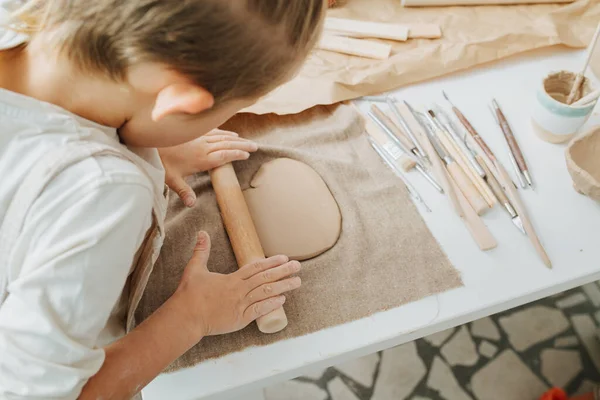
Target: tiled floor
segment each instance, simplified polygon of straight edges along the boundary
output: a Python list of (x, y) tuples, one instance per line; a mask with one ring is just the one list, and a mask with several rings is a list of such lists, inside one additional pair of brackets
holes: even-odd
[(597, 336), (597, 326), (600, 321), (600, 288), (596, 282), (588, 285), (509, 311), (446, 331), (391, 349), (308, 375), (265, 389), (263, 397), (267, 400), (457, 400), (534, 400), (550, 386), (564, 387), (571, 394), (588, 390), (596, 382), (600, 382), (600, 341)]

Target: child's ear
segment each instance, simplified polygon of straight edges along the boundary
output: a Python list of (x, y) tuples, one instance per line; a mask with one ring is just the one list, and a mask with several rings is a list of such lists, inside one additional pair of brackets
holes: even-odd
[(214, 105), (214, 99), (211, 93), (201, 87), (192, 84), (184, 83), (177, 83), (164, 87), (158, 94), (152, 112), (152, 119), (156, 122), (168, 115), (181, 113), (190, 114), (196, 114), (209, 109)]

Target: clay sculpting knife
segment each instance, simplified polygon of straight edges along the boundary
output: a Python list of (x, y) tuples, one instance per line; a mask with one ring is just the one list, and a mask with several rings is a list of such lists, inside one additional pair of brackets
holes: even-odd
[(544, 263), (549, 269), (553, 266), (534, 229), (533, 225), (527, 214), (527, 210), (519, 195), (517, 190), (512, 182), (508, 173), (497, 159), (494, 165), (498, 174), (498, 179), (515, 209), (517, 213), (520, 217), (525, 231), (536, 251)]
[(404, 175), (401, 170), (397, 167), (391, 158), (375, 141), (375, 140), (368, 136), (369, 143), (375, 151), (381, 158), (384, 162), (403, 182), (407, 188), (410, 195), (423, 205), (427, 212), (431, 212), (431, 210), (420, 195), (416, 189)]
[[(486, 180), (494, 192), (499, 201), (508, 213), (513, 223), (521, 232), (525, 234), (522, 222), (498, 181), (492, 172), (490, 168), (487, 167), (485, 159), (480, 156), (476, 156), (482, 168), (484, 168), (486, 172)], [(466, 130), (480, 147), (483, 152), (493, 164), (499, 163), (491, 150), (466, 117), (450, 100), (446, 93), (442, 91), (444, 97), (448, 102), (452, 108), (453, 111)]]
[(495, 99), (492, 99), (492, 105), (499, 124), (504, 134), (506, 140), (510, 148), (510, 150), (515, 160), (519, 170), (525, 178), (529, 186), (533, 189), (533, 182), (523, 155), (514, 135), (499, 105)]
[(443, 189), (427, 171), (423, 167), (418, 159), (410, 152), (406, 148), (402, 143), (393, 133), (386, 124), (382, 121), (371, 111), (369, 111), (368, 115), (388, 136), (408, 157), (417, 162), (415, 169), (424, 176), (427, 180), (435, 189), (441, 193), (444, 193)]
[(386, 99), (389, 107), (392, 111), (400, 125), (405, 132), (416, 147), (417, 151), (422, 159), (427, 159), (427, 155), (412, 130), (398, 110), (395, 103), (396, 102), (393, 98), (388, 96)]

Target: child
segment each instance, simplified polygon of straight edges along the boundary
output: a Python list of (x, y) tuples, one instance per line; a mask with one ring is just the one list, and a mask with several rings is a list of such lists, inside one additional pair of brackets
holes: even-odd
[(301, 266), (281, 255), (244, 267), (229, 276), (207, 271), (210, 241), (206, 233), (198, 232), (196, 248), (177, 290), (155, 314), (124, 336), (133, 325), (134, 311), (162, 242), (165, 205), (163, 190), (166, 169), (167, 181), (189, 206), (195, 201), (182, 177), (248, 156), (257, 146), (228, 132), (217, 131), (204, 135), (293, 75), (317, 39), (324, 12), (324, 0), (29, 0), (13, 15), (18, 0), (2, 0), (7, 8), (0, 11), (4, 27), (0, 34), (0, 226), (0, 398), (128, 399), (204, 336), (235, 332), (284, 303), (283, 293), (300, 286), (299, 278), (290, 278)]

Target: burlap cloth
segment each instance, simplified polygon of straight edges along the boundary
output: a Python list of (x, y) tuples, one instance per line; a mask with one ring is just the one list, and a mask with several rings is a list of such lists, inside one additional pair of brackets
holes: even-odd
[[(418, 39), (405, 42), (386, 42), (394, 45), (392, 55), (388, 60), (372, 60), (320, 50), (315, 50), (296, 77), (251, 107), (247, 111), (259, 114), (270, 113), (284, 114), (297, 113), (318, 104), (329, 104), (370, 94), (380, 93), (510, 56), (531, 50), (554, 45), (562, 45), (579, 48), (584, 47), (589, 43), (600, 19), (600, 0), (579, 0), (569, 5), (543, 4), (533, 5), (403, 8), (400, 0), (347, 0), (343, 6), (329, 11), (332, 16), (362, 20), (414, 24), (419, 23), (434, 23), (442, 26), (443, 38), (436, 40)], [(597, 61), (600, 66), (600, 54)]]
[[(334, 247), (320, 256), (304, 262), (301, 274), (304, 286), (296, 292), (288, 295), (285, 308), (290, 324), (283, 332), (270, 335), (260, 333), (254, 324), (239, 332), (223, 336), (205, 338), (167, 369), (175, 370), (252, 346), (263, 345), (313, 332), (357, 319), (462, 285), (459, 274), (451, 265), (419, 215), (402, 184), (387, 168), (369, 146), (354, 110), (347, 106), (309, 110), (302, 114), (283, 117), (244, 115), (236, 117), (228, 127), (259, 142), (260, 150), (247, 161), (235, 165), (240, 183), (244, 189), (262, 163), (278, 157), (287, 157), (301, 161), (311, 166), (321, 175), (339, 204), (343, 218), (341, 238)], [(184, 208), (177, 196), (172, 195), (166, 222), (166, 237), (164, 246), (136, 315), (138, 323), (155, 311), (176, 289), (183, 270), (191, 256), (197, 230), (207, 230), (213, 245), (208, 267), (213, 271), (228, 273), (236, 270), (236, 263), (221, 221), (214, 193), (206, 173), (193, 178), (192, 184), (198, 197), (197, 205), (192, 209)]]

